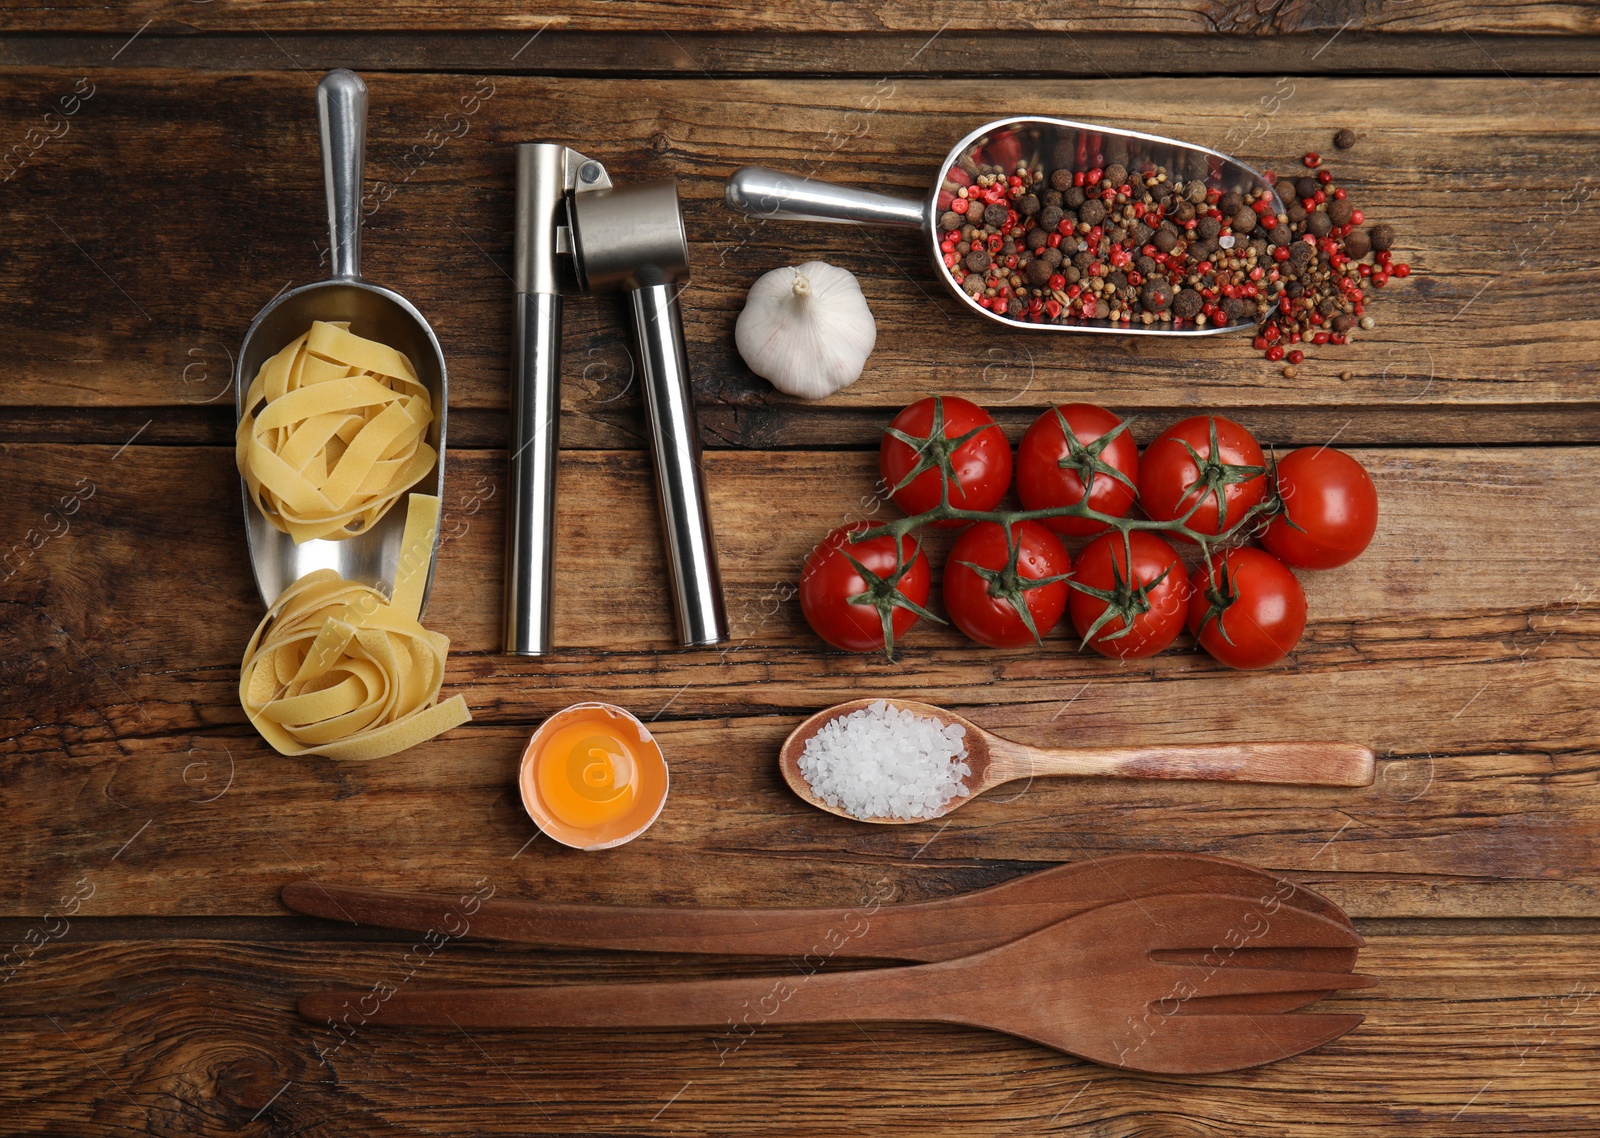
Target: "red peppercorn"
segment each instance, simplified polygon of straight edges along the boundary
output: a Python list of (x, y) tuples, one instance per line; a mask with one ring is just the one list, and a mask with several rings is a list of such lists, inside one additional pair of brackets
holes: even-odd
[(1374, 259), (1379, 265), (1389, 266), (1392, 262), (1392, 253), (1387, 250), (1382, 250), (1375, 255)]
[(1277, 324), (1269, 324), (1266, 328), (1264, 334), (1266, 338), (1269, 342), (1275, 342), (1280, 338), (1281, 332)]
[(1330, 339), (1330, 334), (1326, 332), (1318, 332), (1313, 335), (1313, 343), (1317, 345), (1324, 345), (1328, 343)]
[(1313, 152), (1305, 155), (1303, 159), (1304, 165), (1308, 168), (1317, 168), (1320, 164), (1320, 156)]
[(1130, 270), (1127, 274), (1129, 284), (1133, 286), (1140, 286), (1143, 282), (1143, 275), (1136, 271)]
[(959, 258), (954, 251), (947, 250), (943, 255), (943, 261), (948, 266), (955, 266)]
[(1269, 345), (1264, 335), (1257, 335), (1252, 342), (1254, 348), (1259, 351), (1264, 351)]
[(1331, 343), (1335, 345), (1342, 345), (1347, 342), (1347, 338), (1345, 334), (1339, 333), (1333, 333), (1330, 338)]
[(1280, 345), (1274, 344), (1266, 350), (1266, 358), (1271, 361), (1276, 362), (1283, 359), (1285, 355), (1285, 349)]
[(1272, 253), (1274, 260), (1280, 262), (1287, 261), (1290, 256), (1288, 248), (1279, 246), (1274, 248)]
[(1272, 230), (1276, 228), (1278, 224), (1277, 216), (1268, 212), (1261, 215), (1260, 224), (1265, 230)]
[(1339, 200), (1345, 200), (1347, 197), (1347, 193), (1342, 187), (1334, 189), (1333, 196)]
[(1070, 299), (1077, 299), (1082, 293), (1082, 286), (1078, 284), (1072, 284), (1066, 291)]
[(1381, 272), (1374, 272), (1371, 277), (1371, 282), (1374, 287), (1380, 288), (1385, 287), (1389, 278), (1388, 273)]
[(1011, 175), (1008, 179), (1009, 186), (1018, 187), (1023, 184), (1021, 176), (1016, 175)]
[(1324, 169), (1318, 171), (1316, 176), (1319, 182), (1326, 185), (1332, 182), (1333, 176), (1330, 171)]
[(1062, 234), (1058, 233), (1052, 233), (1046, 238), (1048, 247), (1056, 248), (1060, 246), (1062, 242)]
[(1357, 209), (1352, 211), (1350, 222), (1351, 225), (1358, 226), (1364, 223), (1364, 214), (1362, 210)]
[(967, 213), (970, 205), (969, 199), (964, 198), (957, 198), (951, 202), (951, 210), (959, 214), (963, 214)]
[(1062, 308), (1059, 302), (1053, 299), (1049, 299), (1043, 306), (1050, 318), (1054, 319), (1060, 315)]
[(1222, 193), (1218, 188), (1212, 188), (1207, 191), (1206, 202), (1210, 205), (1216, 205), (1220, 200)]
[(1287, 353), (1287, 360), (1290, 364), (1297, 365), (1303, 362), (1305, 357), (1303, 351), (1297, 350)]
[(1409, 264), (1403, 263), (1395, 264), (1392, 271), (1393, 275), (1402, 279), (1408, 277), (1411, 270)]
[(1210, 274), (1213, 270), (1213, 264), (1208, 260), (1202, 260), (1196, 267), (1196, 271), (1201, 275)]
[(1316, 204), (1323, 204), (1326, 202), (1327, 198), (1325, 191), (1319, 189), (1312, 197)]
[(1050, 290), (1055, 291), (1061, 290), (1065, 288), (1066, 283), (1064, 275), (1057, 273), (1051, 275), (1048, 279), (1047, 283)]
[(1085, 184), (1089, 186), (1097, 185), (1101, 181), (1104, 172), (1100, 167), (1095, 167), (1087, 172), (1085, 180)]
[(1373, 266), (1364, 263), (1359, 266), (1359, 275), (1364, 278), (1371, 277), (1373, 274)]

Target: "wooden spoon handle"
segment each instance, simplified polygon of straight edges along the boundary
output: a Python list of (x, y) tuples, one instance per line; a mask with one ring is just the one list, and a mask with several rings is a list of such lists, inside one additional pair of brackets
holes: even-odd
[(1135, 778), (1209, 780), (1272, 784), (1354, 787), (1373, 783), (1376, 762), (1371, 749), (1354, 744), (1323, 742), (1203, 744), (1064, 750), (1035, 748), (996, 738), (991, 751), (1004, 762), (1005, 781), (1034, 776), (1066, 775)]
[(728, 1034), (719, 1050), (736, 1046), (764, 1024), (939, 1018), (916, 1000), (922, 989), (915, 974), (931, 966), (810, 975), (791, 973), (777, 976), (676, 982), (428, 990), (403, 988), (383, 998), (372, 990), (311, 993), (301, 998), (298, 1009), (305, 1019), (354, 1031), (368, 1024), (473, 1028), (586, 1028), (717, 1027)]

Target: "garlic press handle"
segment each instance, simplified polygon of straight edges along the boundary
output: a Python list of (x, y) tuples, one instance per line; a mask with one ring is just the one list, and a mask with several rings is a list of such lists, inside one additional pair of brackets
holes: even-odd
[(906, 199), (799, 177), (763, 167), (740, 168), (729, 178), (725, 190), (725, 201), (732, 209), (753, 217), (886, 225), (922, 229), (928, 224), (927, 207), (923, 201)]

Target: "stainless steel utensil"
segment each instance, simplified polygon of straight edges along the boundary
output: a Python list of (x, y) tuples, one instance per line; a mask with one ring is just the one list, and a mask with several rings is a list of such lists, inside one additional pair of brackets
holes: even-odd
[(560, 327), (563, 285), (581, 292), (620, 288), (629, 293), (651, 434), (658, 497), (680, 641), (686, 646), (715, 644), (727, 638), (727, 626), (711, 523), (706, 501), (688, 366), (677, 296), (689, 278), (688, 249), (674, 181), (661, 181), (616, 188), (601, 163), (558, 144), (532, 143), (518, 145), (515, 262), (516, 296), (504, 613), (504, 651), (519, 655), (542, 655), (552, 648), (552, 586), (555, 550), (555, 495), (560, 407)]
[[(434, 469), (413, 489), (442, 496), (448, 386), (443, 352), (429, 324), (403, 296), (361, 279), (359, 251), (367, 103), (367, 89), (360, 76), (343, 68), (328, 73), (317, 86), (317, 101), (329, 222), (331, 279), (298, 287), (268, 304), (251, 323), (238, 356), (235, 383), (237, 418), (244, 418), (246, 391), (264, 362), (319, 321), (349, 321), (352, 333), (387, 344), (407, 355), (430, 394), (434, 416), (426, 439), (438, 454)], [(345, 578), (391, 592), (401, 556), (406, 509), (396, 507), (368, 531), (339, 541), (316, 539), (299, 544), (264, 518), (241, 480), (250, 557), (259, 593), (268, 606), (297, 578), (318, 568), (332, 568)], [(438, 542), (437, 529), (429, 553), (429, 570), (423, 605), (431, 589)]]
[(1282, 212), (1282, 202), (1259, 172), (1215, 150), (1159, 136), (1052, 118), (1004, 118), (976, 128), (953, 147), (942, 164), (932, 192), (921, 202), (802, 178), (761, 167), (743, 167), (728, 179), (725, 196), (730, 207), (747, 215), (769, 218), (886, 225), (922, 229), (938, 279), (970, 310), (1002, 325), (1034, 331), (1085, 331), (1148, 335), (1202, 336), (1252, 327), (1248, 322), (1202, 328), (1128, 324), (1102, 319), (1070, 319), (1063, 323), (1033, 323), (1015, 320), (983, 307), (957, 285), (942, 261), (937, 217), (980, 164), (996, 164), (1011, 168), (1024, 163), (1050, 171), (1065, 167), (1082, 170), (1115, 162), (1137, 171), (1162, 166), (1175, 178), (1204, 178), (1209, 187), (1245, 192), (1265, 188), (1272, 192), (1275, 211)]

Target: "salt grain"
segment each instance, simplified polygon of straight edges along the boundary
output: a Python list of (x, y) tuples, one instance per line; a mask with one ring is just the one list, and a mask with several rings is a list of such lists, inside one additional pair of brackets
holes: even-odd
[(878, 699), (866, 708), (830, 720), (809, 739), (797, 765), (814, 793), (824, 802), (857, 818), (884, 817), (916, 819), (934, 816), (951, 800), (969, 793), (962, 780), (972, 772), (965, 760), (964, 727), (919, 716)]

